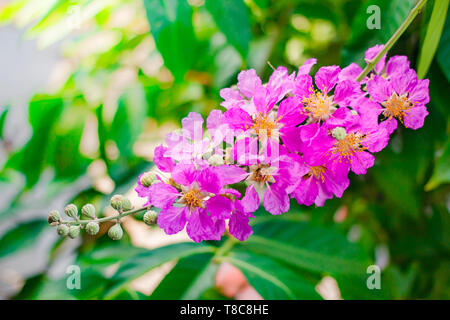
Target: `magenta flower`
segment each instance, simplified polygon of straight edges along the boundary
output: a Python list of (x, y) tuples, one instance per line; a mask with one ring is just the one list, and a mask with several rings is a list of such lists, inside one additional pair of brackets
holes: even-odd
[(223, 189), (224, 186), (221, 179), (213, 168), (205, 166), (198, 169), (193, 164), (179, 163), (175, 167), (168, 181), (153, 184), (148, 189), (150, 204), (161, 209), (161, 211), (158, 216), (158, 225), (168, 234), (174, 234), (180, 231), (187, 225), (186, 230), (191, 239), (197, 242), (204, 240), (219, 240), (225, 229), (225, 219), (230, 219), (233, 208), (233, 202), (228, 198), (227, 194)]
[(325, 201), (332, 198), (334, 195), (340, 198), (345, 190), (349, 186), (348, 171), (348, 167), (339, 163), (334, 163), (330, 161), (326, 161), (319, 165), (313, 165), (303, 164), (308, 168), (307, 173), (300, 178), (296, 187), (291, 196), (297, 200), (299, 204), (303, 204), (308, 206), (314, 203), (318, 206), (323, 206)]
[[(314, 77), (317, 90), (314, 87), (312, 77), (306, 74), (297, 77), (295, 83), (294, 96), (298, 99), (301, 112), (308, 117), (310, 122), (322, 122), (327, 120), (336, 116), (343, 116), (340, 113), (334, 114), (338, 107), (353, 106), (358, 99), (363, 95), (358, 82), (349, 79), (339, 80), (339, 76), (341, 69), (337, 66), (321, 67)], [(334, 95), (330, 94), (334, 88)]]
[(289, 199), (289, 195), (294, 189), (299, 177), (306, 173), (304, 166), (300, 166), (301, 160), (297, 154), (290, 153), (283, 147), (274, 142), (268, 143), (265, 149), (260, 152), (257, 139), (255, 138), (244, 138), (236, 143), (231, 153), (238, 164), (248, 166), (249, 171), (246, 175), (246, 182), (248, 185), (245, 196), (246, 200), (241, 204), (246, 212), (254, 212), (258, 207), (261, 199), (266, 210), (274, 215), (281, 214), (288, 211), (290, 206)]
[(390, 135), (398, 126), (398, 120), (408, 128), (417, 129), (423, 126), (425, 117), (429, 114), (425, 106), (429, 101), (428, 87), (429, 83), (429, 79), (418, 79), (415, 71), (410, 69), (403, 73), (395, 73), (388, 79), (378, 76), (374, 76), (367, 84), (367, 90), (373, 101), (380, 103), (383, 107), (380, 111), (386, 120), (380, 124), (386, 128)]

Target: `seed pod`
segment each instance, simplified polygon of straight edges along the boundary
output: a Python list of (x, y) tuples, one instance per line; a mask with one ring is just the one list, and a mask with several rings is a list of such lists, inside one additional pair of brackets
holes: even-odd
[(144, 223), (150, 226), (154, 225), (156, 223), (157, 219), (158, 213), (152, 210), (151, 210), (149, 211), (148, 211), (144, 214), (143, 219)]
[(84, 216), (89, 218), (91, 219), (95, 219), (96, 217), (96, 212), (95, 208), (91, 203), (84, 205), (81, 210), (81, 212)]
[(157, 179), (155, 173), (151, 172), (147, 172), (143, 174), (140, 179), (140, 183), (145, 187), (148, 187), (154, 183)]
[(114, 195), (110, 200), (110, 204), (114, 209), (118, 211), (122, 210), (123, 204), (123, 198), (125, 198), (121, 195)]
[(73, 204), (70, 204), (65, 207), (64, 211), (66, 215), (74, 219), (77, 219), (78, 217), (78, 211), (77, 207)]
[(62, 236), (63, 237), (68, 235), (69, 231), (69, 227), (67, 225), (63, 224), (58, 226), (57, 231), (58, 235)]
[(335, 127), (331, 132), (333, 137), (338, 140), (343, 140), (346, 136), (346, 132), (345, 128), (341, 127)]
[(49, 213), (48, 218), (48, 223), (52, 225), (52, 223), (59, 222), (61, 220), (59, 212), (57, 210), (53, 210)]
[(121, 239), (123, 235), (123, 231), (120, 225), (120, 223), (116, 223), (115, 225), (111, 227), (108, 231), (108, 236), (113, 240), (119, 240)]
[(68, 232), (69, 237), (73, 239), (77, 237), (80, 233), (80, 227), (78, 226), (70, 226), (69, 229), (69, 234)]
[(96, 235), (99, 231), (99, 224), (96, 222), (90, 221), (86, 226), (86, 232), (90, 235)]
[(122, 210), (124, 211), (128, 211), (132, 209), (132, 205), (130, 200), (127, 197), (123, 197), (122, 204)]
[(208, 160), (208, 163), (212, 166), (219, 166), (224, 164), (224, 160), (223, 157), (217, 154), (213, 154)]

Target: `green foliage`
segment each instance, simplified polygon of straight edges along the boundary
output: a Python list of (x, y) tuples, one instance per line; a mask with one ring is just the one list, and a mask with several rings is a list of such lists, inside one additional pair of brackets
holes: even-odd
[[(163, 141), (166, 131), (192, 110), (206, 115), (220, 104), (219, 90), (234, 83), (241, 68), (255, 68), (265, 81), (272, 70), (267, 64), (287, 66), (292, 72), (308, 58), (317, 57), (319, 65), (338, 64), (343, 67), (354, 61), (363, 66), (363, 52), (372, 45), (385, 43), (406, 17), (416, 1), (392, 0), (324, 0), (218, 0), (194, 1), (180, 0), (49, 1), (13, 0), (0, 10), (0, 24), (13, 23), (26, 30), (26, 36), (36, 39), (39, 47), (45, 47), (62, 40), (63, 59), (72, 67), (51, 93), (36, 92), (27, 107), (29, 139), (21, 144), (13, 144), (7, 127), (14, 105), (0, 106), (0, 151), (7, 156), (0, 164), (0, 221), (24, 221), (16, 226), (10, 224), (0, 236), (0, 258), (6, 258), (39, 246), (48, 212), (63, 203), (92, 203), (98, 208), (107, 206), (111, 194), (124, 194), (134, 187), (139, 174), (151, 167), (151, 154), (155, 145)], [(334, 277), (343, 299), (448, 298), (448, 266), (450, 218), (448, 207), (450, 153), (449, 146), (450, 15), (445, 16), (445, 1), (431, 1), (388, 54), (407, 55), (413, 67), (430, 79), (429, 113), (422, 130), (399, 129), (392, 137), (389, 147), (376, 155), (376, 164), (363, 176), (351, 175), (351, 185), (342, 198), (329, 201), (321, 208), (306, 208), (291, 202), (291, 212), (273, 218), (261, 209), (253, 223), (254, 234), (245, 242), (176, 243), (150, 250), (133, 246), (126, 231), (120, 241), (112, 242), (100, 228), (99, 235), (79, 237), (79, 246), (67, 249), (66, 239), (54, 238), (45, 258), (48, 268), (30, 276), (14, 299), (225, 299), (215, 286), (214, 277), (221, 262), (229, 262), (241, 270), (249, 282), (264, 299), (321, 299), (315, 287), (324, 276)], [(67, 250), (82, 270), (83, 290), (67, 290), (65, 276), (54, 277), (48, 271)], [(134, 280), (166, 263), (175, 265), (148, 297), (131, 286)], [(381, 276), (382, 290), (369, 290), (366, 285), (368, 265), (380, 263), (379, 248), (387, 248), (389, 258)], [(381, 29), (369, 30), (366, 25), (368, 5), (380, 6)], [(79, 13), (81, 28), (67, 37), (76, 27), (76, 23), (67, 27), (68, 20), (75, 22)]]
[(419, 60), (417, 73), (419, 78), (423, 78), (426, 74), (430, 66), (434, 56), (440, 40), (444, 25), (448, 7), (450, 2), (447, 0), (442, 1), (435, 1), (432, 14), (427, 28), (425, 39), (424, 39)]

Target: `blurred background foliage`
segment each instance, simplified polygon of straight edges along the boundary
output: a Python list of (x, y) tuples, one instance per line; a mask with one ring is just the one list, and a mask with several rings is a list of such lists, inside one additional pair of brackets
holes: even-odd
[[(415, 68), (421, 59), (432, 59), (426, 77), (430, 79), (429, 115), (422, 129), (415, 131), (402, 128), (396, 132), (387, 148), (378, 154), (375, 166), (364, 176), (351, 176), (351, 185), (342, 198), (327, 201), (324, 208), (305, 208), (292, 202), (292, 211), (280, 217), (272, 217), (262, 210), (254, 222), (255, 234), (242, 244), (228, 240), (198, 244), (186, 242), (186, 237), (165, 236), (155, 227), (141, 242), (142, 223), (130, 218), (125, 224), (126, 236), (116, 243), (104, 236), (92, 237), (85, 235), (79, 240), (60, 240), (44, 221), (49, 209), (62, 209), (65, 203), (94, 203), (97, 208), (105, 207), (112, 193), (126, 193), (138, 204), (132, 191), (139, 173), (150, 168), (153, 149), (191, 110), (206, 115), (220, 104), (219, 90), (236, 82), (240, 69), (253, 68), (266, 80), (271, 71), (268, 61), (274, 66), (284, 65), (293, 71), (309, 57), (317, 57), (320, 65), (338, 64), (343, 67), (354, 61), (362, 66), (364, 50), (375, 44), (385, 43), (405, 18), (416, 2), (408, 0), (125, 0), (15, 0), (1, 3), (0, 20), (4, 26), (12, 24), (23, 31), (24, 41), (34, 40), (41, 50), (57, 45), (62, 55), (52, 73), (42, 75), (42, 82), (50, 83), (27, 103), (25, 123), (14, 123), (12, 103), (0, 106), (0, 223), (1, 227), (0, 260), (25, 256), (21, 263), (34, 265), (24, 253), (37, 250), (44, 262), (19, 275), (2, 266), (2, 285), (7, 286), (7, 278), (16, 280), (2, 295), (22, 299), (89, 299), (226, 298), (213, 281), (220, 262), (228, 262), (240, 269), (262, 298), (285, 299), (321, 298), (316, 286), (323, 277), (336, 279), (339, 296), (345, 299), (450, 298), (450, 215), (450, 149), (449, 136), (450, 20), (441, 15), (432, 22), (443, 32), (434, 32), (437, 50), (423, 45), (435, 1), (431, 1), (389, 53), (407, 55)], [(64, 271), (67, 264), (78, 264), (82, 271), (82, 290), (67, 290)], [(374, 262), (382, 268), (381, 290), (368, 290), (366, 268)], [(379, 5), (382, 29), (369, 30), (366, 25), (369, 5)], [(5, 129), (9, 124), (30, 132), (26, 141), (18, 144)], [(155, 269), (160, 271), (158, 280), (143, 286), (136, 281)]]

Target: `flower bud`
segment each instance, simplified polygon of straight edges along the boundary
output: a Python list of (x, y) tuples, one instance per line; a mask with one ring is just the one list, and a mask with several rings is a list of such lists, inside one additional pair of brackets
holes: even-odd
[(90, 235), (96, 235), (99, 231), (99, 224), (96, 222), (90, 221), (86, 226), (86, 232)]
[(77, 237), (80, 233), (80, 226), (70, 226), (69, 229), (69, 234), (68, 232), (69, 237), (73, 239)]
[(67, 225), (63, 224), (58, 226), (57, 231), (58, 235), (63, 236), (63, 237), (68, 235), (69, 231), (69, 227)]
[(126, 197), (123, 197), (122, 207), (123, 211), (128, 211), (132, 209), (132, 205), (130, 200)]
[(341, 127), (337, 127), (333, 129), (332, 130), (331, 132), (333, 137), (338, 140), (343, 140), (346, 136), (346, 132), (345, 128)]
[(157, 219), (158, 213), (152, 210), (151, 210), (149, 211), (148, 211), (144, 214), (143, 219), (144, 223), (150, 226), (154, 225), (156, 223)]
[(84, 216), (89, 218), (91, 219), (95, 219), (96, 217), (95, 213), (96, 213), (95, 207), (91, 204), (87, 204), (82, 207), (81, 212)]
[(64, 211), (66, 215), (74, 219), (77, 219), (78, 217), (78, 211), (77, 207), (73, 204), (70, 204), (65, 207)]
[(118, 211), (122, 210), (123, 204), (123, 198), (125, 198), (121, 195), (114, 195), (110, 200), (110, 204), (114, 209)]
[(57, 222), (59, 222), (61, 220), (59, 212), (57, 210), (53, 210), (49, 213), (48, 218), (48, 223), (51, 224)]
[(140, 183), (145, 187), (148, 187), (154, 183), (157, 179), (155, 173), (151, 172), (147, 172), (143, 174), (140, 179)]
[(223, 157), (217, 154), (213, 154), (208, 160), (208, 163), (212, 166), (219, 166), (224, 164), (224, 160)]
[(123, 235), (123, 231), (120, 225), (120, 223), (116, 223), (115, 225), (111, 227), (108, 231), (108, 236), (113, 240), (119, 240), (121, 239)]

